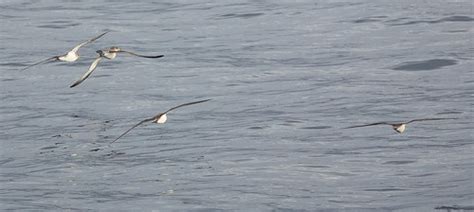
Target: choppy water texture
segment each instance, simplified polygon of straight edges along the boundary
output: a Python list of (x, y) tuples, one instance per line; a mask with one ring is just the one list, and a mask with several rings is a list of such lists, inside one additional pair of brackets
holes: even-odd
[[(474, 194), (473, 171), (473, 102), (474, 87), (473, 64), (473, 6), (470, 0), (400, 1), (289, 1), (171, 1), (79, 1), (1, 0), (0, 5), (0, 93), (0, 136), (1, 140), (0, 173), (0, 210), (97, 210), (192, 210), (213, 211), (239, 209), (246, 211), (341, 210), (432, 211), (441, 206), (472, 207)], [(83, 74), (95, 56), (95, 49), (118, 46), (144, 54), (165, 54), (164, 58), (153, 60), (122, 55), (111, 61), (103, 61), (90, 79), (73, 89), (68, 87)], [(80, 51), (82, 58), (76, 63), (49, 63), (18, 72), (25, 65), (61, 53), (106, 30), (113, 31)], [(178, 104), (212, 97), (210, 102), (183, 108), (170, 114), (166, 124), (140, 126), (111, 146), (106, 145), (133, 124)], [(347, 126), (382, 121), (396, 121), (428, 117), (454, 117), (458, 119), (412, 123), (404, 134), (397, 134), (388, 125), (343, 130)]]

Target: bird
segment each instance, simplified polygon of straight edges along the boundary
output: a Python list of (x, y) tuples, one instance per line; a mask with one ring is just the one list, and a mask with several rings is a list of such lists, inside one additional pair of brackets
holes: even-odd
[(27, 66), (25, 68), (21, 69), (23, 71), (37, 65), (48, 62), (61, 61), (69, 62), (73, 62), (79, 59), (80, 55), (79, 57), (78, 51), (81, 47), (95, 41), (96, 40), (100, 38), (106, 34), (111, 31), (107, 31), (89, 40), (83, 42), (79, 44), (65, 54), (51, 57)]
[(145, 55), (138, 54), (128, 51), (122, 50), (121, 48), (117, 47), (110, 47), (110, 48), (103, 50), (97, 50), (96, 52), (99, 56), (93, 61), (89, 67), (87, 72), (78, 80), (73, 83), (70, 87), (71, 88), (72, 88), (78, 85), (88, 78), (96, 68), (100, 61), (104, 58), (109, 59), (109, 60), (114, 59), (117, 55), (117, 53), (127, 53), (134, 56), (146, 58), (160, 58), (164, 56), (164, 55), (149, 56)]
[(164, 124), (167, 120), (167, 114), (172, 111), (181, 107), (187, 106), (200, 103), (206, 102), (212, 99), (206, 99), (204, 100), (203, 100), (192, 102), (182, 104), (171, 108), (150, 118), (145, 119), (136, 124), (123, 133), (110, 143), (111, 144), (115, 142), (125, 135), (133, 129), (144, 123), (151, 121), (153, 122), (151, 123)]
[(391, 125), (393, 129), (394, 130), (399, 133), (401, 134), (402, 133), (406, 130), (406, 125), (413, 122), (428, 121), (435, 120), (439, 120), (454, 119), (456, 118), (424, 118), (420, 119), (415, 119), (405, 122), (392, 123), (390, 122), (379, 122), (368, 124), (351, 126), (349, 127), (344, 128), (346, 129), (355, 128), (371, 126), (380, 125)]

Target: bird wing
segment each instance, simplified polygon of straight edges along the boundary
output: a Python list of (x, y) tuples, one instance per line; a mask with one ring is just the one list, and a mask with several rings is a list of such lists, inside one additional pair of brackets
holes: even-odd
[(143, 120), (136, 124), (132, 127), (123, 133), (121, 135), (111, 142), (109, 143), (113, 143), (115, 142), (119, 139), (125, 135), (133, 129), (146, 122), (154, 120), (156, 118), (152, 117), (154, 118), (150, 118)]
[(165, 114), (171, 111), (181, 107), (191, 105), (205, 102), (210, 100), (212, 99), (207, 99), (203, 100), (192, 102), (179, 105), (172, 108), (163, 113), (164, 114)]
[(59, 60), (59, 56), (55, 56), (48, 58), (35, 63), (27, 66), (24, 68), (20, 70), (23, 71), (30, 68), (31, 67), (35, 66), (36, 65), (37, 65), (51, 61), (55, 61)]
[(453, 119), (457, 119), (455, 118), (423, 118), (421, 119), (414, 119), (407, 122), (408, 123), (420, 121), (425, 121), (436, 120), (440, 120)]
[(74, 87), (78, 85), (88, 78), (96, 68), (99, 62), (102, 58), (100, 56), (96, 58), (90, 66), (87, 72), (78, 80), (71, 85), (70, 88)]
[(80, 48), (85, 45), (89, 43), (93, 42), (103, 36), (109, 32), (110, 31), (107, 31), (89, 40), (85, 41), (74, 47), (71, 51), (73, 52), (77, 52), (79, 49)]
[(129, 51), (128, 51), (121, 50), (116, 52), (120, 52), (127, 53), (134, 56), (135, 56), (147, 58), (160, 58), (164, 56), (165, 55), (162, 55), (150, 56), (137, 54)]
[(353, 128), (365, 127), (367, 126), (382, 125), (392, 125), (392, 124), (385, 122), (378, 122), (374, 123), (361, 125), (357, 125), (344, 128), (346, 129)]

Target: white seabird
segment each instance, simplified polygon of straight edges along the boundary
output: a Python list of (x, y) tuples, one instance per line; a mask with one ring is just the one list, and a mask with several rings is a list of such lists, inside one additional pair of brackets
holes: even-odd
[(187, 103), (179, 105), (167, 110), (167, 111), (160, 113), (157, 115), (151, 118), (146, 119), (141, 121), (123, 133), (121, 135), (111, 142), (112, 143), (116, 142), (119, 139), (125, 135), (133, 129), (146, 122), (152, 121), (152, 123), (162, 124), (166, 122), (167, 120), (167, 113), (169, 113), (169, 112), (184, 106), (186, 106), (201, 103), (211, 100), (212, 99), (206, 99), (204, 100), (203, 100)]

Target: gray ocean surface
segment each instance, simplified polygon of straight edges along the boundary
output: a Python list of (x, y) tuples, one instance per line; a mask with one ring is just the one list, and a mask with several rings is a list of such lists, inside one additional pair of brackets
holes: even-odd
[[(0, 210), (37, 211), (216, 211), (227, 210), (260, 211), (435, 211), (438, 206), (474, 206), (473, 110), (474, 102), (474, 16), (472, 0), (393, 1), (349, 0), (320, 1), (300, 0), (146, 1), (110, 0), (103, 1), (1, 0), (0, 8)], [(116, 46), (142, 54), (165, 54), (163, 58), (151, 59), (120, 55), (113, 60), (103, 60), (91, 77), (75, 88), (68, 87), (85, 72), (96, 55), (95, 50)], [(98, 40), (80, 49), (81, 58), (75, 63), (58, 62), (39, 65), (24, 71), (18, 71), (28, 64), (66, 52), (77, 44), (107, 30), (112, 31)], [(138, 127), (112, 145), (107, 144), (137, 122), (179, 104), (212, 97), (209, 102), (182, 108), (170, 113), (166, 125), (147, 124)], [(389, 126), (343, 129), (348, 126), (383, 121), (405, 121), (416, 118), (451, 117), (455, 119), (411, 123), (404, 134), (398, 134)]]

